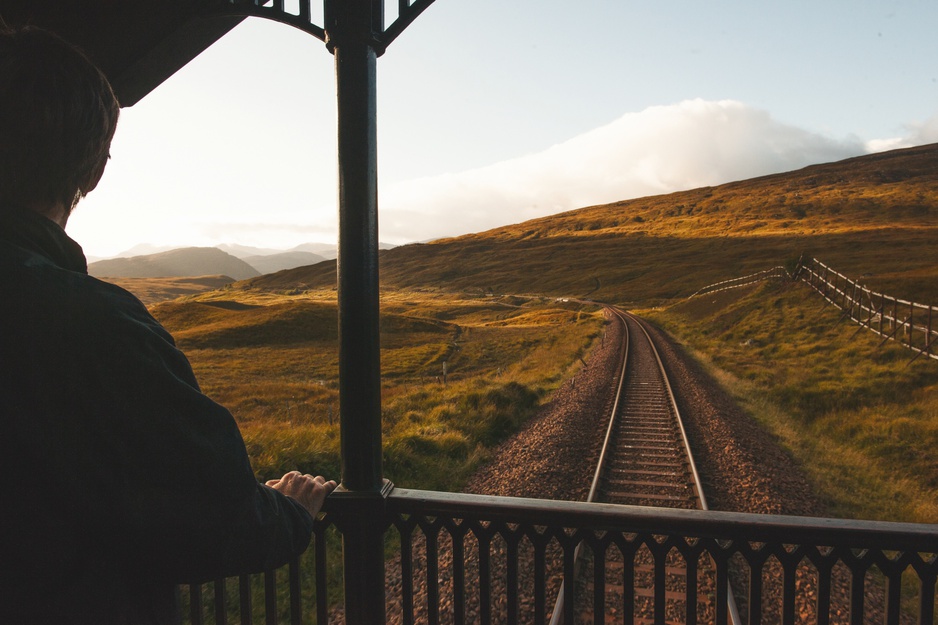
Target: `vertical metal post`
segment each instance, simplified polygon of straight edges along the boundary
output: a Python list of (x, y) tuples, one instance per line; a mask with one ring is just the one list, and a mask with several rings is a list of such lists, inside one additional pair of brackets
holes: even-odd
[(338, 115), (338, 204), (339, 216), (338, 281), (339, 377), (342, 472), (341, 496), (356, 499), (355, 511), (342, 520), (346, 620), (349, 625), (368, 625), (385, 622), (383, 531), (385, 527), (384, 500), (387, 490), (382, 474), (378, 251), (376, 103), (376, 64), (375, 33), (383, 29), (383, 3), (379, 0), (325, 0), (326, 43), (335, 56)]

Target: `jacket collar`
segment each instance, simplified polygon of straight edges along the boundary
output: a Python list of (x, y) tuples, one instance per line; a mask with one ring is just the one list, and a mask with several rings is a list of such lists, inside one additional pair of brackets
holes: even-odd
[(82, 273), (87, 273), (87, 262), (81, 246), (69, 237), (59, 225), (34, 211), (26, 209), (12, 209), (3, 206), (0, 210), (0, 241), (7, 242), (40, 255), (62, 268)]

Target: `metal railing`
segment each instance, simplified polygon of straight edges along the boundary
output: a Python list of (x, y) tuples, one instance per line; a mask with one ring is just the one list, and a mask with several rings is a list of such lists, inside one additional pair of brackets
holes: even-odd
[(802, 264), (796, 277), (808, 283), (830, 303), (843, 311), (843, 315), (883, 337), (882, 345), (889, 340), (894, 340), (917, 353), (913, 360), (924, 354), (928, 358), (938, 359), (935, 347), (938, 334), (938, 311), (935, 306), (916, 303), (875, 292), (831, 268), (820, 261), (812, 258)]
[[(583, 541), (592, 561), (593, 593), (585, 598), (575, 583), (563, 583), (565, 623), (592, 616), (593, 622), (727, 623), (726, 602), (700, 600), (705, 590), (715, 597), (727, 596), (731, 578), (746, 622), (815, 623), (822, 625), (873, 622), (934, 624), (938, 553), (938, 525), (928, 525), (774, 516), (526, 499), (394, 489), (384, 503), (387, 544), (396, 546), (386, 568), (389, 623), (546, 623), (559, 582), (572, 579), (576, 546)], [(190, 623), (311, 623), (342, 622), (342, 597), (327, 585), (328, 564), (342, 561), (336, 545), (326, 537), (361, 513), (352, 500), (332, 496), (309, 553), (275, 578), (223, 581), (190, 590)], [(654, 582), (653, 593), (636, 592), (644, 579)], [(265, 589), (263, 599), (252, 599), (252, 586)], [(682, 579), (674, 579), (675, 561), (685, 573)], [(672, 610), (677, 605), (686, 606), (679, 615)]]

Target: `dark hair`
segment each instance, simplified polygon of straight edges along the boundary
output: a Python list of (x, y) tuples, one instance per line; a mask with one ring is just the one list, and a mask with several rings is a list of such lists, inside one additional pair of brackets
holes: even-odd
[(0, 209), (41, 207), (61, 202), (69, 211), (96, 181), (95, 175), (108, 156), (119, 113), (119, 104), (104, 74), (78, 49), (51, 32), (35, 27), (8, 28), (0, 19)]

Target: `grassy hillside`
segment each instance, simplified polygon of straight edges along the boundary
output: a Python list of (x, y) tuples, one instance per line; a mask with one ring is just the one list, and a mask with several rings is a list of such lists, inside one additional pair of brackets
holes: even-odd
[(96, 276), (146, 278), (203, 276), (212, 275), (227, 275), (239, 280), (261, 275), (259, 271), (244, 261), (215, 247), (188, 247), (147, 255), (108, 259), (90, 263), (88, 269), (90, 274)]
[[(516, 430), (546, 395), (580, 367), (603, 323), (597, 307), (542, 299), (460, 297), (452, 294), (400, 291), (385, 297), (382, 314), (383, 417), (386, 475), (402, 486), (456, 490), (495, 444)], [(172, 332), (190, 360), (205, 392), (231, 410), (242, 430), (255, 468), (261, 477), (277, 476), (293, 468), (339, 476), (336, 308), (332, 291), (285, 295), (227, 289), (155, 305), (152, 313)], [(448, 372), (445, 385), (442, 378), (443, 362)]]
[[(938, 302), (938, 144), (867, 156), (719, 186), (590, 207), (472, 235), (422, 244), (406, 245), (381, 254), (382, 285), (387, 289), (431, 286), (465, 291), (586, 296), (635, 306), (689, 295), (703, 285), (774, 266), (807, 252), (848, 274), (866, 277), (868, 286), (904, 298)], [(245, 287), (276, 291), (297, 288), (331, 288), (335, 283), (335, 263), (323, 263), (246, 281)]]
[(235, 280), (226, 275), (204, 275), (206, 276), (188, 277), (132, 278), (124, 277), (106, 277), (106, 281), (117, 285), (133, 293), (144, 303), (148, 305), (221, 288)]
[(772, 281), (757, 286), (701, 296), (663, 310), (644, 312), (681, 340), (764, 426), (772, 431), (802, 465), (834, 516), (938, 523), (938, 460), (933, 453), (938, 441), (938, 362), (923, 358), (912, 361), (914, 353), (891, 342), (882, 346), (880, 337), (840, 318), (839, 311), (825, 304), (820, 296), (803, 283)]

